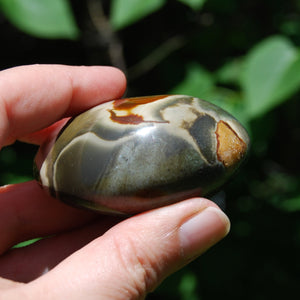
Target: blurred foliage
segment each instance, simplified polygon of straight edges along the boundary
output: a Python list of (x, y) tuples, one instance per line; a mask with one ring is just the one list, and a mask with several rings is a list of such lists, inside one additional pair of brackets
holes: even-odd
[[(297, 262), (300, 248), (300, 163), (299, 159), (300, 133), (299, 119), (300, 47), (300, 0), (273, 1), (245, 0), (180, 0), (176, 1), (156, 0), (89, 0), (85, 1), (49, 0), (0, 0), (1, 69), (23, 64), (40, 63), (59, 63), (75, 65), (114, 65), (123, 69), (128, 79), (127, 96), (173, 93), (191, 94), (216, 103), (232, 113), (247, 127), (252, 139), (252, 149), (247, 162), (236, 177), (226, 188), (227, 207), (226, 211), (232, 221), (231, 235), (200, 258), (165, 281), (160, 288), (150, 295), (149, 299), (277, 299), (287, 298), (293, 299), (299, 290), (300, 276), (300, 266)], [(35, 147), (18, 143), (12, 147), (3, 148), (0, 154), (1, 171), (0, 176), (1, 184), (25, 180), (32, 178), (31, 171)]]
[(15, 248), (19, 248), (28, 246), (42, 239), (40, 238), (36, 238), (34, 239), (25, 241), (18, 244), (12, 247)]
[(0, 6), (1, 10), (5, 15), (15, 26), (28, 33), (38, 37), (51, 38), (76, 38), (78, 35), (78, 30), (75, 23), (69, 2), (65, 0), (0, 0)]
[(141, 19), (149, 14), (154, 12), (160, 8), (164, 4), (165, 0), (146, 0), (142, 1), (138, 0), (132, 0), (124, 1), (120, 0), (116, 0), (112, 2), (110, 18), (111, 23), (114, 29), (120, 29), (133, 23)]

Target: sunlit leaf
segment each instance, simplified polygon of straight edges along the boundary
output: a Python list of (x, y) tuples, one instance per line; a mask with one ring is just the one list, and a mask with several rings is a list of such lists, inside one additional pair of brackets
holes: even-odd
[(43, 38), (65, 38), (74, 39), (78, 37), (79, 31), (74, 20), (71, 8), (68, 0), (0, 0), (0, 8), (11, 23), (21, 30), (31, 35)]
[(240, 82), (243, 65), (244, 60), (241, 58), (236, 58), (232, 60), (223, 65), (216, 73), (216, 78), (220, 83), (225, 84), (239, 84)]
[(265, 113), (287, 99), (287, 97), (293, 93), (299, 88), (300, 80), (300, 61), (299, 54), (296, 48), (284, 37), (277, 36), (266, 39), (258, 45), (247, 55), (243, 71), (242, 84), (244, 89), (247, 112), (250, 118), (253, 118), (261, 115)]
[(219, 106), (230, 113), (234, 116), (246, 126), (247, 126), (247, 118), (240, 94), (233, 90), (215, 86), (214, 78), (212, 74), (206, 70), (201, 66), (197, 64), (191, 64), (187, 66), (187, 71), (186, 75), (182, 81), (174, 88), (169, 92), (172, 94), (182, 94), (194, 96), (213, 103), (214, 104)]
[(127, 26), (135, 22), (156, 11), (164, 5), (165, 0), (111, 0), (111, 9), (110, 20), (113, 28), (117, 30)]
[(181, 2), (195, 10), (199, 10), (203, 5), (206, 1), (207, 0), (179, 0), (177, 1)]
[(282, 77), (279, 83), (274, 91), (274, 100), (278, 99), (280, 102), (280, 99), (286, 99), (292, 95), (293, 93), (299, 89), (300, 81), (300, 55), (298, 54), (297, 58), (290, 66), (286, 71)]
[(177, 85), (170, 93), (177, 94), (184, 94), (198, 97), (206, 100), (207, 97), (211, 92), (214, 87), (214, 83), (213, 76), (201, 66), (195, 63), (196, 64), (191, 64), (187, 66), (187, 72), (185, 77), (182, 82)]
[(233, 90), (223, 88), (219, 87), (217, 87), (207, 96), (206, 100), (220, 107), (231, 114), (237, 119), (248, 129), (249, 124), (248, 123), (248, 117), (245, 110), (245, 107), (240, 94)]
[(12, 247), (15, 248), (20, 248), (28, 246), (42, 239), (40, 238), (36, 238), (34, 239), (28, 240), (20, 243)]

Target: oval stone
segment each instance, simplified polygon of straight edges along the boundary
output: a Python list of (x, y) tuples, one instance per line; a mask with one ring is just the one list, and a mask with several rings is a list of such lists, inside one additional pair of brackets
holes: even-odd
[(208, 195), (221, 187), (237, 169), (245, 157), (249, 146), (249, 138), (247, 132), (237, 120), (219, 107), (198, 98), (180, 95), (165, 95), (123, 99), (108, 102), (97, 106), (72, 119), (62, 130), (42, 165), (39, 174), (39, 180), (42, 186), (54, 196), (69, 204), (103, 212), (133, 214), (179, 201), (191, 197)]

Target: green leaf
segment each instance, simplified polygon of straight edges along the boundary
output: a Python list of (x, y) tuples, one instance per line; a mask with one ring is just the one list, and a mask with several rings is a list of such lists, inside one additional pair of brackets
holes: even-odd
[(286, 99), (292, 95), (293, 93), (299, 89), (300, 79), (300, 56), (298, 52), (298, 56), (297, 58), (290, 66), (286, 71), (282, 77), (277, 87), (274, 91), (274, 99), (280, 99)]
[(111, 10), (110, 19), (112, 27), (116, 30), (118, 30), (132, 24), (137, 21), (152, 13), (156, 11), (164, 5), (165, 0), (111, 0)]
[(285, 211), (291, 212), (300, 211), (300, 196), (297, 197), (288, 199), (287, 199), (281, 202), (280, 208)]
[(171, 92), (173, 94), (182, 94), (194, 96), (204, 99), (210, 94), (214, 87), (214, 81), (212, 75), (202, 67), (197, 64), (189, 64), (187, 67), (187, 73), (185, 77), (182, 82), (177, 85)]
[(230, 61), (229, 61), (222, 66), (216, 73), (216, 77), (217, 81), (223, 84), (240, 84), (241, 72), (242, 74), (244, 60), (240, 58), (236, 58)]
[(241, 100), (240, 94), (232, 90), (219, 87), (215, 86), (214, 79), (213, 75), (201, 66), (197, 64), (191, 64), (187, 66), (187, 73), (183, 81), (178, 84), (175, 88), (170, 91), (170, 94), (182, 94), (194, 96), (210, 102), (222, 108), (230, 113), (234, 116), (246, 126), (248, 120), (245, 114), (244, 104)]
[(183, 3), (188, 6), (194, 10), (199, 10), (203, 5), (206, 1), (207, 0), (178, 0), (178, 1)]
[(0, 0), (0, 8), (13, 25), (25, 32), (31, 35), (42, 38), (65, 38), (74, 39), (78, 37), (79, 31), (74, 20), (71, 8), (68, 0)]
[(12, 247), (15, 248), (20, 248), (28, 246), (42, 239), (40, 238), (34, 238), (36, 239), (26, 240), (28, 241), (21, 242), (18, 244)]
[(231, 114), (237, 119), (249, 130), (248, 118), (245, 112), (244, 102), (242, 101), (240, 93), (237, 93), (236, 91), (220, 87), (216, 87), (211, 93), (211, 94), (207, 96), (206, 100), (220, 107), (226, 111)]
[(1, 182), (3, 182), (6, 184), (14, 184), (19, 183), (26, 182), (33, 179), (32, 176), (20, 175), (12, 172), (6, 171), (8, 172), (3, 171), (0, 177)]
[(254, 118), (265, 113), (284, 101), (299, 88), (300, 78), (300, 58), (297, 49), (286, 38), (279, 36), (266, 39), (258, 45), (247, 55), (243, 71), (242, 83), (245, 94), (245, 100), (247, 112), (250, 118)]
[(198, 285), (197, 278), (196, 274), (195, 274), (191, 272), (184, 273), (182, 279), (178, 288), (181, 295), (181, 299), (184, 300), (194, 300), (199, 299), (197, 295), (197, 287)]

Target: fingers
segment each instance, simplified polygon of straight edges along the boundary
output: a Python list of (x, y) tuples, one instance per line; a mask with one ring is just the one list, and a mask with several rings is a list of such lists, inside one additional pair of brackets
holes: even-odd
[[(0, 72), (0, 147), (12, 143), (16, 138), (29, 142), (42, 143), (60, 128), (66, 120), (58, 121), (63, 117), (72, 115), (104, 101), (121, 97), (126, 87), (126, 81), (124, 76), (119, 70), (109, 67), (76, 67), (53, 65), (35, 65), (13, 68)], [(95, 218), (94, 214), (70, 208), (47, 196), (41, 190), (34, 182), (8, 186), (0, 189), (0, 254), (17, 242), (34, 237), (49, 235), (56, 231), (66, 230)], [(41, 154), (47, 150), (44, 146), (39, 152), (42, 160)], [(46, 127), (55, 122), (52, 126)]]
[(200, 255), (227, 234), (229, 229), (229, 222), (224, 213), (208, 200), (200, 199), (193, 199), (138, 215), (119, 223), (103, 235), (69, 257), (51, 271), (43, 276), (27, 285), (22, 291), (34, 298), (38, 298), (42, 296), (47, 298), (82, 299), (143, 299), (148, 291), (152, 290), (168, 275)]
[(48, 126), (64, 117), (76, 114), (101, 102), (121, 97), (125, 90), (126, 82), (124, 75), (117, 69), (109, 67), (76, 67), (56, 65), (33, 65), (31, 66), (17, 67), (0, 72), (0, 145), (6, 145), (23, 136), (41, 129)]
[(99, 217), (100, 216), (95, 213), (70, 207), (47, 195), (38, 185), (34, 180), (29, 182), (5, 186), (0, 188), (0, 253), (4, 252), (17, 243), (31, 238), (48, 236), (53, 234), (72, 229), (87, 223)]
[[(100, 236), (111, 227), (121, 220), (119, 217), (103, 216), (100, 219), (90, 224), (68, 232), (59, 234), (55, 236), (43, 239), (29, 246), (10, 250), (0, 257), (0, 277), (19, 282), (29, 282), (37, 278), (52, 269), (64, 259), (94, 239)], [(0, 283), (0, 290), (1, 288), (1, 281)]]

